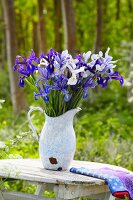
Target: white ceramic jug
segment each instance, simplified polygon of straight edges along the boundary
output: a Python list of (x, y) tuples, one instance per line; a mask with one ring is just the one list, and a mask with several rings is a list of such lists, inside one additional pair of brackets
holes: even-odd
[(43, 109), (39, 107), (34, 107), (29, 110), (28, 115), (28, 119), (35, 139), (39, 140), (39, 151), (42, 162), (45, 169), (56, 170), (66, 170), (69, 168), (70, 164), (73, 159), (76, 148), (76, 139), (74, 130), (73, 125), (73, 119), (76, 113), (81, 110), (80, 108), (72, 109), (61, 115), (57, 117), (49, 117), (49, 116), (45, 114), (45, 123), (43, 128), (41, 132), (40, 139), (38, 139), (38, 136), (32, 123), (30, 115), (33, 110), (39, 110), (43, 112), (44, 113)]

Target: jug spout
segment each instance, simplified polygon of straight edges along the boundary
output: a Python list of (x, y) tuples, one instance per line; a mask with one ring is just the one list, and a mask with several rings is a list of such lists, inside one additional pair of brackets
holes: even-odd
[(82, 109), (78, 107), (79, 108), (72, 109), (67, 112), (74, 117), (76, 113), (77, 113), (82, 110)]
[(77, 113), (82, 110), (81, 109), (81, 108), (78, 107), (78, 108), (73, 109), (69, 110), (64, 114), (67, 121), (68, 120), (72, 120), (73, 122), (73, 119), (76, 114)]

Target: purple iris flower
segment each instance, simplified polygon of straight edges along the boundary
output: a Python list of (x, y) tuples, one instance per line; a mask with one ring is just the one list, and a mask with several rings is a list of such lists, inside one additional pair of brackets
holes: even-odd
[(45, 68), (43, 68), (39, 67), (38, 70), (39, 71), (41, 76), (47, 81), (50, 79), (50, 74), (49, 74), (47, 69)]
[(103, 64), (102, 59), (101, 60), (100, 58), (95, 61), (95, 67), (98, 63), (98, 65), (102, 65)]
[[(36, 52), (32, 51), (28, 59), (27, 60), (28, 63), (35, 66), (36, 68), (39, 63), (40, 59), (36, 57), (35, 53)], [(33, 62), (34, 62), (34, 63), (33, 64)]]
[(37, 100), (38, 100), (38, 97), (42, 97), (45, 102), (48, 102), (49, 101), (49, 97), (44, 93), (45, 94), (41, 93), (38, 94), (34, 92), (34, 99)]
[(67, 84), (68, 80), (65, 75), (61, 74), (63, 75), (61, 75), (57, 77), (56, 78), (55, 82), (54, 83), (53, 90), (57, 90), (61, 91), (64, 96), (64, 100), (67, 102), (71, 99), (71, 95), (69, 94), (68, 89), (67, 91), (68, 85)]
[(101, 74), (97, 76), (97, 81), (98, 85), (101, 85), (103, 82), (103, 77), (102, 79)]
[(82, 56), (83, 55), (79, 54), (75, 56), (75, 60), (76, 59), (80, 62), (84, 60), (82, 60)]
[(124, 83), (124, 78), (123, 77), (119, 75), (118, 71), (116, 71), (111, 75), (111, 79), (118, 80), (122, 86)]
[(80, 69), (79, 68), (84, 66), (87, 67), (87, 63), (84, 61), (83, 60), (83, 56), (81, 54), (77, 54), (79, 55), (75, 56), (74, 62), (76, 65), (76, 69)]
[(13, 67), (14, 71), (16, 71), (21, 75), (19, 79), (19, 83), (20, 87), (24, 87), (24, 79), (28, 77), (33, 74), (35, 70), (38, 70), (38, 67), (37, 66), (39, 62), (39, 59), (36, 57), (34, 52), (32, 52), (27, 60), (25, 57), (21, 56), (16, 56), (15, 65)]
[(36, 85), (38, 89), (39, 93), (34, 92), (34, 99), (37, 100), (38, 100), (38, 97), (42, 97), (45, 102), (48, 102), (49, 100), (48, 94), (51, 92), (52, 86), (50, 85), (44, 84), (43, 81), (45, 79), (42, 78), (38, 80), (36, 84)]
[(48, 54), (47, 55), (47, 56), (49, 60), (53, 59), (56, 54), (56, 52), (51, 48)]
[(40, 56), (39, 57), (40, 61), (42, 58), (45, 58), (44, 52), (41, 52)]
[(121, 77), (117, 71), (114, 72), (109, 75), (109, 76), (102, 78), (101, 75), (97, 78), (98, 85), (99, 85), (103, 88), (107, 86), (109, 80), (113, 80), (111, 79), (118, 80), (122, 86), (124, 84), (124, 80), (122, 76)]
[(24, 87), (24, 78), (26, 77), (22, 76), (24, 77), (19, 77), (19, 85), (20, 87)]
[(96, 85), (95, 81), (94, 81), (92, 76), (88, 77), (83, 85), (83, 88), (89, 88), (87, 87), (94, 88)]
[(68, 81), (66, 77), (64, 76), (66, 75), (61, 74), (63, 75), (58, 76), (55, 81), (54, 84), (58, 89), (59, 90), (61, 90), (62, 92), (62, 90), (67, 88), (68, 87), (67, 82)]
[(88, 88), (86, 88), (83, 90), (82, 97), (83, 99), (87, 99), (89, 95), (89, 91)]
[(49, 94), (52, 88), (52, 86), (51, 85), (47, 85), (43, 84), (43, 87), (46, 94)]
[(64, 100), (67, 102), (70, 100), (72, 95), (70, 95), (68, 91), (64, 89), (63, 88), (62, 92), (64, 96)]
[(54, 61), (56, 53), (56, 52), (51, 48), (49, 52), (46, 57), (43, 58), (46, 59), (48, 63), (47, 69), (49, 74), (52, 74), (54, 71)]
[(49, 74), (52, 74), (54, 71), (54, 66), (51, 64), (50, 63), (47, 67), (47, 70)]
[(106, 87), (110, 78), (109, 77), (106, 77), (102, 78), (102, 81), (100, 85), (102, 88)]
[(62, 54), (58, 53), (55, 57), (54, 62), (54, 67), (58, 68), (56, 69), (62, 69), (60, 68), (67, 64), (70, 60), (71, 57), (69, 53), (68, 55), (68, 50), (66, 50), (61, 53)]

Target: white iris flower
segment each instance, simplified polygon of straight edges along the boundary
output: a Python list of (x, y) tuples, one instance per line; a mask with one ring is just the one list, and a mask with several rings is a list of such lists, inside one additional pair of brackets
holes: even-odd
[(83, 53), (83, 57), (86, 64), (91, 55), (91, 51), (86, 52), (88, 53)]
[(43, 58), (40, 60), (40, 64), (37, 66), (42, 67), (47, 67), (49, 63)]
[(96, 70), (101, 71), (103, 71), (105, 69), (105, 65), (103, 64), (101, 65), (97, 64), (96, 66)]
[(82, 67), (78, 69), (76, 69), (76, 66), (73, 59), (72, 58), (70, 62), (67, 66), (67, 67), (70, 71), (72, 74), (72, 75), (68, 80), (67, 84), (70, 85), (75, 85), (76, 84), (78, 80), (77, 79), (77, 74), (81, 72), (84, 72), (84, 67)]

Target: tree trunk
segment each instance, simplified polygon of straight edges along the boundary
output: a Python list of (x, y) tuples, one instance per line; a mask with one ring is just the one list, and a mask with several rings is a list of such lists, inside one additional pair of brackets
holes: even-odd
[(44, 16), (43, 12), (44, 2), (46, 1), (42, 0), (38, 0), (38, 9), (39, 23), (39, 51), (42, 52), (46, 52), (46, 30)]
[(5, 59), (6, 59), (5, 48), (6, 47), (5, 44), (5, 34), (4, 25), (3, 27), (4, 23), (3, 12), (1, 4), (0, 5), (0, 70), (3, 70), (4, 69)]
[(76, 28), (75, 19), (75, 15), (72, 3), (74, 1), (70, 0), (61, 0), (62, 12), (64, 28), (64, 49), (68, 49), (71, 54), (74, 55), (75, 51), (76, 43)]
[[(131, 19), (132, 19), (133, 7), (132, 1), (131, 0), (127, 0), (128, 5), (128, 9), (130, 14)], [(130, 20), (130, 26), (129, 24), (130, 32), (130, 39), (133, 40), (133, 20)]]
[(129, 12), (133, 11), (132, 10), (132, 4), (131, 0), (126, 0), (128, 1), (128, 4)]
[(54, 25), (55, 39), (55, 48), (57, 51), (61, 51), (62, 49), (62, 32), (61, 34), (62, 23), (61, 8), (61, 0), (54, 0), (54, 15), (55, 21)]
[(26, 50), (25, 44), (25, 40), (24, 36), (26, 35), (23, 34), (24, 30), (23, 25), (22, 12), (20, 11), (17, 15), (17, 22), (16, 20), (17, 27), (17, 31), (16, 29), (17, 33), (17, 37), (18, 35), (17, 40), (17, 46), (20, 46), (18, 47), (24, 51)]
[(33, 48), (33, 49), (37, 56), (38, 54), (39, 56), (39, 46), (38, 33), (38, 23), (37, 22), (33, 21), (32, 25), (33, 24), (32, 34), (33, 32), (32, 36)]
[(106, 17), (108, 9), (108, 5), (109, 1), (108, 3), (109, 0), (103, 0), (103, 12), (104, 14), (103, 19), (105, 15), (105, 19), (107, 17), (107, 15)]
[(100, 49), (101, 51), (102, 43), (102, 0), (97, 0), (97, 15), (96, 22), (97, 20), (96, 27), (96, 40), (95, 44), (94, 51), (96, 54)]
[(4, 68), (6, 57), (6, 41), (4, 31), (3, 29), (2, 39), (1, 46), (1, 61), (0, 66), (1, 64), (0, 69), (4, 70)]
[(120, 0), (116, 0), (116, 20), (119, 20), (120, 18)]
[(18, 77), (14, 72), (12, 68), (12, 67), (14, 64), (17, 51), (16, 38), (16, 32), (15, 27), (16, 29), (15, 22), (15, 16), (13, 4), (13, 0), (2, 0), (3, 8), (4, 12), (4, 16), (6, 32), (6, 47), (7, 51), (8, 67), (9, 73), (10, 85), (11, 99), (13, 106), (13, 108), (15, 112), (19, 112), (21, 109), (25, 108), (26, 103), (24, 97), (23, 91), (19, 88), (18, 83)]
[(133, 75), (132, 77), (133, 69), (133, 43), (130, 43), (130, 59), (129, 66), (128, 79), (127, 79), (130, 84), (131, 84), (128, 88), (128, 101), (131, 107), (132, 106), (133, 108)]

